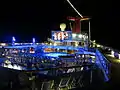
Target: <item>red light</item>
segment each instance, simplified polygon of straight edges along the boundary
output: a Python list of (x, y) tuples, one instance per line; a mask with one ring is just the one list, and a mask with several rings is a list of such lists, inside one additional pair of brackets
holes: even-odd
[(33, 47), (30, 48), (30, 53), (35, 53), (35, 51)]

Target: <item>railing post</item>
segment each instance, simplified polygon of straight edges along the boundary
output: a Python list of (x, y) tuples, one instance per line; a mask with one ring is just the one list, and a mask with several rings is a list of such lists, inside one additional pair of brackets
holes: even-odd
[(90, 85), (92, 82), (92, 76), (93, 74), (91, 69), (90, 74)]

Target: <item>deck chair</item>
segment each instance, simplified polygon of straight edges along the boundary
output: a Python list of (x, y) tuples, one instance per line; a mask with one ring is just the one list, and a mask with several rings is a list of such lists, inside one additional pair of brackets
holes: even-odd
[(68, 89), (74, 89), (76, 86), (76, 81), (74, 77), (71, 77), (69, 82), (68, 85)]
[(84, 85), (82, 81), (83, 76), (81, 76), (83, 75), (79, 76), (79, 78), (77, 82), (78, 87), (84, 87)]
[(54, 81), (54, 80), (50, 81), (46, 81), (42, 83), (41, 90), (55, 90), (51, 87), (53, 87)]
[(74, 76), (72, 79), (71, 77), (71, 80), (69, 84), (69, 89), (73, 89), (76, 88), (76, 80)]
[(59, 84), (59, 89), (66, 88), (68, 89), (69, 86), (68, 85), (71, 77), (66, 77), (68, 78), (62, 78)]

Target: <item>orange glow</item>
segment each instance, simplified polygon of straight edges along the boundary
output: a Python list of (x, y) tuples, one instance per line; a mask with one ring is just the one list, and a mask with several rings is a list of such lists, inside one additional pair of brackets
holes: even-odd
[(81, 21), (88, 20), (91, 18), (81, 18)]
[(67, 19), (73, 21), (78, 20), (82, 21), (86, 20), (90, 20), (90, 18), (86, 16), (82, 17), (84, 18), (76, 17), (69, 17), (71, 16), (67, 17)]
[(70, 54), (74, 54), (76, 52), (73, 50), (68, 50), (68, 52), (66, 53)]
[(51, 52), (55, 51), (55, 49), (51, 48), (45, 48), (44, 51), (47, 52)]

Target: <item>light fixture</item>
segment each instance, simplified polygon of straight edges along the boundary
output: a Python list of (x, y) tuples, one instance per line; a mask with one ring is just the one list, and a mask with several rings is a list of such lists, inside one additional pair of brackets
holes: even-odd
[(72, 34), (72, 36), (74, 39), (77, 35), (76, 34)]

